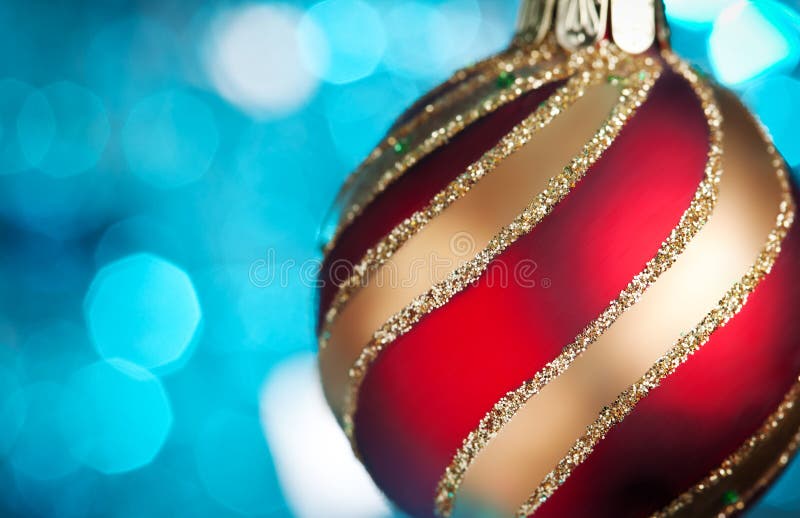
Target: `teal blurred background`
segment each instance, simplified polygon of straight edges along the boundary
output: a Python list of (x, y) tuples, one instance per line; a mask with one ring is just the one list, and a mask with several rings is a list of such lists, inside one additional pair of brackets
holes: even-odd
[[(313, 280), (320, 253), (317, 232), (340, 184), (408, 104), (458, 68), (501, 49), (510, 38), (518, 5), (515, 0), (339, 0), (282, 2), (201, 2), (197, 0), (81, 1), (3, 0), (0, 4), (0, 394), (0, 516), (83, 517), (224, 517), (228, 516), (387, 517), (394, 514), (355, 460), (323, 402), (314, 365)], [(791, 166), (800, 167), (800, 18), (798, 1), (667, 0), (677, 51), (740, 93), (768, 127)], [(750, 517), (800, 516), (800, 462), (795, 462)]]

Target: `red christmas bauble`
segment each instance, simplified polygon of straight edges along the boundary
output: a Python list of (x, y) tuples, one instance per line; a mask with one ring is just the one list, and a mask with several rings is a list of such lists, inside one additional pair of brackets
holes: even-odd
[(545, 35), (552, 2), (533, 2), (538, 30), (517, 39), (508, 51), (460, 72), (413, 107), (349, 181), (338, 202), (343, 211), (326, 253), (320, 298), (320, 365), (326, 397), (372, 477), (394, 502), (413, 516), (710, 516), (740, 512), (766, 487), (797, 448), (800, 408), (794, 403), (800, 394), (800, 322), (793, 314), (800, 300), (800, 230), (793, 224), (795, 189), (770, 141), (738, 101), (673, 55), (664, 42), (636, 55), (607, 35), (571, 48), (556, 21), (556, 36)]

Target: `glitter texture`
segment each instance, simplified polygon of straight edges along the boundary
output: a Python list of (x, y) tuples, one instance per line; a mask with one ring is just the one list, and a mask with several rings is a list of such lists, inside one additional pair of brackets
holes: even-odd
[[(363, 287), (369, 276), (384, 264), (412, 237), (421, 231), (432, 219), (440, 214), (454, 202), (467, 194), (478, 182), (495, 169), (496, 163), (483, 160), (473, 164), (462, 174), (436, 195), (425, 208), (415, 213), (401, 223), (369, 250), (354, 268), (351, 277), (340, 286), (325, 316), (319, 339), (320, 348), (327, 347), (330, 330), (337, 317), (353, 294)], [(591, 78), (578, 74), (571, 78), (570, 83), (552, 97), (563, 96), (554, 111), (550, 105), (542, 106), (536, 113), (538, 120), (529, 131), (539, 131), (551, 123), (582, 95)], [(558, 64), (538, 72), (523, 82), (528, 85), (527, 92), (547, 82), (564, 78), (580, 70), (592, 53), (592, 49), (588, 51), (575, 54), (564, 64)], [(502, 152), (495, 150), (489, 151), (501, 158)], [(494, 106), (494, 101), (488, 100), (484, 106)], [(579, 94), (570, 96), (565, 95), (573, 91)], [(613, 67), (615, 63), (610, 61), (609, 66)]]
[[(563, 349), (562, 353), (514, 391), (510, 392), (500, 399), (479, 423), (478, 427), (469, 434), (449, 465), (437, 488), (436, 495), (436, 512), (442, 516), (449, 516), (459, 487), (468, 468), (483, 449), (533, 396), (539, 393), (546, 385), (557, 378), (626, 311), (635, 305), (647, 289), (665, 272), (671, 267), (688, 244), (708, 220), (716, 204), (718, 185), (721, 172), (722, 139), (721, 116), (718, 109), (711, 99), (711, 92), (705, 87), (701, 96), (709, 128), (710, 141), (704, 179), (700, 184), (688, 208), (656, 254), (639, 274), (635, 276), (617, 298), (568, 345)], [(620, 77), (610, 75), (618, 82)]]
[[(455, 72), (453, 76), (426, 96), (434, 99), (406, 122), (391, 132), (346, 180), (342, 189), (344, 211), (331, 238), (324, 246), (323, 252), (326, 256), (335, 246), (341, 233), (357, 218), (375, 197), (422, 159), (445, 144), (471, 124), (531, 91), (539, 88), (547, 83), (567, 76), (568, 72), (547, 65), (557, 56), (559, 63), (564, 61), (564, 55), (551, 36), (540, 46), (519, 44), (502, 53)], [(497, 91), (495, 82), (502, 73), (514, 73), (518, 78), (508, 88)], [(407, 151), (400, 157), (394, 152), (396, 144), (402, 141), (406, 142)], [(452, 112), (452, 107), (459, 107), (466, 102), (470, 107)], [(484, 90), (486, 86), (492, 87), (487, 96)]]
[[(417, 212), (405, 220), (366, 252), (364, 256), (354, 267), (351, 276), (339, 287), (326, 313), (318, 339), (320, 348), (327, 348), (329, 332), (335, 320), (354, 293), (363, 287), (369, 275), (381, 266), (404, 244), (414, 235), (423, 229), (431, 219), (464, 195), (491, 170), (481, 169), (474, 165), (461, 175), (444, 190), (438, 193), (426, 208)], [(433, 132), (430, 137), (412, 152), (405, 152), (406, 159), (398, 163), (402, 168), (394, 168), (391, 175), (386, 175), (376, 184), (372, 198), (386, 189), (390, 184), (422, 158), (442, 146), (468, 126), (506, 104), (548, 83), (566, 78), (575, 72), (575, 59), (565, 63), (553, 64), (545, 68), (538, 68), (529, 76), (516, 80), (514, 88), (508, 88), (481, 101), (479, 107), (458, 115), (447, 126)], [(555, 115), (547, 118), (546, 125), (554, 119)], [(404, 139), (394, 139), (396, 146)]]
[(520, 237), (530, 232), (570, 191), (613, 142), (627, 121), (644, 101), (660, 74), (660, 65), (652, 57), (632, 57), (622, 53), (611, 44), (605, 42), (596, 47), (588, 47), (573, 57), (582, 67), (575, 80), (567, 83), (535, 112), (516, 127), (470, 169), (484, 174), (531, 140), (538, 129), (545, 126), (548, 120), (582, 95), (586, 87), (605, 81), (609, 73), (626, 76), (625, 85), (621, 84), (621, 95), (608, 120), (562, 172), (550, 179), (547, 188), (538, 194), (527, 208), (509, 225), (503, 228), (474, 258), (451, 273), (447, 278), (416, 298), (402, 310), (389, 319), (373, 336), (349, 371), (349, 385), (346, 395), (343, 425), (352, 445), (357, 454), (354, 438), (354, 417), (359, 389), (370, 366), (384, 349), (399, 336), (407, 332), (424, 316), (447, 303), (454, 296), (479, 278), (493, 259), (499, 255)]
[[(782, 189), (782, 199), (775, 227), (770, 233), (766, 243), (754, 265), (725, 295), (694, 329), (679, 340), (668, 353), (659, 359), (640, 380), (619, 395), (613, 403), (602, 410), (597, 420), (587, 427), (587, 432), (579, 438), (567, 454), (547, 476), (535, 491), (517, 512), (517, 516), (524, 517), (531, 515), (568, 479), (574, 469), (587, 459), (596, 445), (617, 424), (623, 421), (638, 403), (707, 342), (714, 331), (724, 325), (738, 313), (745, 304), (749, 295), (770, 271), (780, 251), (781, 244), (794, 218), (794, 205), (783, 161), (770, 143), (768, 149), (773, 158), (773, 164)], [(665, 59), (694, 86), (707, 112), (714, 102), (711, 89), (688, 65), (669, 52), (664, 52)]]

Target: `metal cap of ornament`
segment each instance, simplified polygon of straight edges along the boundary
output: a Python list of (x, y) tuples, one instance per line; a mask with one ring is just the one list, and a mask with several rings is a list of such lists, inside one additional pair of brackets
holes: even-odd
[(556, 40), (561, 47), (571, 52), (596, 43), (608, 34), (619, 48), (631, 54), (639, 54), (649, 49), (657, 39), (664, 48), (669, 46), (669, 34), (665, 19), (663, 4), (661, 0), (523, 0), (518, 21), (518, 38), (528, 43), (539, 44), (552, 30), (555, 34)]

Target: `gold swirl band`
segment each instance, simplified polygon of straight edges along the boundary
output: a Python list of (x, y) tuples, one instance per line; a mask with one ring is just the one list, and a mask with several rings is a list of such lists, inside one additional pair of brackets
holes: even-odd
[[(386, 137), (355, 171), (348, 176), (334, 204), (333, 214), (328, 215), (336, 222), (326, 222), (324, 227), (332, 227), (332, 234), (324, 237), (323, 253), (327, 255), (336, 245), (341, 234), (379, 194), (423, 159), (445, 144), (473, 123), (492, 113), (533, 89), (538, 88), (562, 74), (547, 65), (551, 62), (562, 62), (564, 57), (553, 38), (549, 38), (539, 46), (521, 44), (512, 46), (501, 54), (486, 59), (474, 65), (458, 71), (430, 94), (433, 99)], [(512, 79), (513, 85), (506, 87), (503, 78)], [(461, 103), (466, 103), (467, 108), (460, 108)], [(541, 71), (541, 80), (535, 77)], [(339, 215), (334, 209), (342, 210)]]
[[(794, 204), (782, 160), (771, 144), (768, 148), (781, 190), (781, 198), (778, 217), (772, 230), (754, 265), (731, 287), (717, 305), (702, 320), (697, 326), (684, 336), (635, 383), (617, 397), (613, 403), (603, 409), (598, 418), (587, 428), (587, 432), (575, 442), (568, 452), (518, 511), (518, 516), (528, 516), (534, 513), (569, 477), (574, 469), (586, 460), (596, 445), (616, 424), (620, 423), (649, 392), (656, 387), (708, 341), (712, 333), (736, 315), (744, 305), (749, 295), (769, 272), (780, 251), (781, 244), (794, 218)], [(697, 88), (700, 95), (710, 99), (711, 92), (685, 63), (678, 60), (674, 55), (666, 53), (667, 60)]]
[[(643, 293), (671, 266), (693, 238), (705, 224), (713, 211), (717, 197), (717, 186), (721, 172), (721, 157), (722, 135), (720, 128), (721, 116), (713, 101), (713, 96), (707, 87), (699, 93), (708, 123), (710, 138), (709, 150), (704, 179), (700, 184), (689, 206), (675, 227), (655, 255), (608, 307), (564, 348), (561, 354), (549, 363), (532, 378), (499, 400), (480, 422), (477, 428), (469, 434), (449, 465), (438, 485), (436, 493), (436, 511), (441, 516), (449, 516), (452, 510), (455, 497), (466, 473), (476, 457), (484, 448), (530, 399), (540, 392), (542, 388), (566, 371), (579, 356), (589, 347), (626, 311), (638, 302)], [(697, 83), (697, 78), (691, 73), (692, 80)]]
[[(358, 263), (354, 266), (352, 275), (340, 285), (325, 315), (319, 338), (320, 349), (327, 347), (334, 322), (352, 296), (364, 285), (366, 279), (389, 259), (412, 237), (420, 232), (435, 217), (454, 202), (462, 197), (492, 170), (481, 169), (474, 163), (468, 170), (436, 195), (428, 206), (412, 215), (400, 224), (367, 251)], [(544, 68), (538, 68), (529, 76), (515, 80), (515, 87), (483, 102), (480, 109), (471, 113), (466, 119), (462, 117), (458, 126), (458, 131), (502, 106), (548, 83), (568, 77), (575, 68), (575, 60), (564, 63), (556, 63)], [(426, 155), (452, 138), (453, 133), (436, 133), (430, 142), (423, 143), (420, 148)], [(377, 189), (382, 190), (387, 187), (380, 182)]]
[[(548, 185), (512, 223), (501, 230), (475, 258), (457, 269), (444, 281), (437, 284), (387, 321), (373, 336), (349, 372), (349, 383), (343, 419), (346, 431), (354, 447), (353, 418), (357, 405), (358, 392), (369, 367), (386, 346), (413, 327), (423, 316), (446, 304), (452, 297), (480, 277), (490, 262), (520, 237), (530, 232), (570, 191), (613, 142), (626, 122), (644, 101), (660, 73), (660, 65), (651, 57), (625, 58), (615, 64), (614, 70), (622, 75), (626, 82), (619, 103), (613, 110), (609, 119), (584, 148), (560, 174), (552, 178)], [(579, 75), (585, 83), (570, 82), (530, 117), (521, 123), (478, 163), (479, 168), (490, 169), (526, 144), (551, 113), (558, 113), (568, 100), (580, 97), (584, 87), (606, 81), (609, 69), (608, 60), (618, 61), (619, 53), (613, 46), (602, 44), (597, 48), (587, 48), (586, 52), (593, 58), (586, 60), (587, 68)]]

